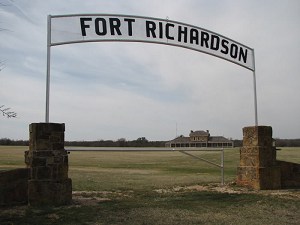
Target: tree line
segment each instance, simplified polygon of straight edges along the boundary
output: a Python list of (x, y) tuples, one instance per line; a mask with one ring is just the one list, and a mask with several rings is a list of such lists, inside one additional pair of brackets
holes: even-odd
[[(284, 139), (276, 138), (274, 139), (275, 141), (275, 146), (278, 147), (300, 147), (300, 139)], [(243, 141), (241, 140), (233, 140), (235, 148), (236, 147), (242, 147), (243, 143)]]
[(71, 146), (90, 147), (164, 147), (166, 142), (164, 141), (149, 141), (144, 137), (137, 138), (139, 139), (129, 141), (124, 138), (121, 138), (115, 141), (111, 140), (88, 141), (67, 141), (65, 142), (65, 146)]
[[(86, 141), (65, 141), (65, 146), (69, 146), (88, 147), (164, 147), (165, 145), (165, 141), (148, 141), (145, 137), (141, 137), (131, 141), (124, 139), (126, 138), (121, 138), (115, 141), (111, 140)], [(29, 141), (27, 140), (14, 140), (6, 138), (1, 138), (0, 141), (0, 145), (13, 146), (29, 146)]]
[[(129, 141), (124, 138), (121, 138), (115, 141), (111, 140), (86, 141), (65, 141), (65, 146), (91, 147), (164, 147), (166, 142), (167, 141), (149, 141), (144, 137), (137, 138), (139, 139)], [(276, 143), (276, 147), (300, 147), (300, 139), (283, 139), (277, 138), (275, 139)], [(11, 146), (29, 146), (29, 141), (27, 140), (14, 140), (7, 138), (1, 138), (0, 141), (0, 145)], [(237, 140), (233, 140), (235, 148), (236, 147), (241, 147), (243, 141), (241, 140), (235, 139)]]
[(279, 138), (275, 139), (276, 141), (276, 146), (279, 147), (300, 147), (300, 139), (280, 139)]

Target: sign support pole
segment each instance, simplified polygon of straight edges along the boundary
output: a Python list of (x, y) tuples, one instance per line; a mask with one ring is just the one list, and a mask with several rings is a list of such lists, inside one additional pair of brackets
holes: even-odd
[[(248, 69), (253, 72), (254, 104), (255, 122), (255, 126), (258, 126), (257, 100), (256, 85), (255, 62), (254, 50), (235, 41), (213, 32), (194, 26), (174, 21), (145, 17), (125, 15), (99, 14), (75, 14), (71, 15), (48, 15), (47, 28), (47, 67), (46, 90), (46, 105), (45, 122), (49, 124), (50, 86), (50, 51), (52, 46), (74, 43), (104, 41), (118, 41), (139, 42), (165, 44), (186, 48), (204, 53), (224, 59)], [(181, 40), (183, 33), (179, 34), (180, 39), (176, 40), (175, 38), (176, 34), (169, 33), (170, 26), (175, 31), (181, 32), (182, 28), (195, 30), (199, 34), (205, 33), (210, 38), (217, 38), (218, 43), (226, 43), (226, 45), (221, 44), (226, 52), (225, 56), (214, 50), (218, 49), (220, 48), (213, 48), (213, 41), (210, 41), (212, 46), (206, 47), (194, 44), (193, 40), (189, 43), (182, 43)], [(121, 21), (126, 21), (124, 26), (128, 28), (127, 32), (122, 30), (123, 35), (118, 27), (118, 38), (112, 34), (98, 35), (96, 31), (91, 24), (100, 15), (106, 24), (112, 19), (116, 21), (121, 25)], [(61, 29), (54, 29), (51, 33), (51, 26), (57, 26), (62, 27), (59, 22), (65, 18), (67, 22), (65, 28), (64, 32), (77, 34), (68, 40), (69, 37), (61, 38), (57, 35), (61, 35)], [(157, 39), (153, 29), (156, 24), (166, 22), (165, 30), (166, 34), (161, 40)], [(135, 36), (132, 33), (132, 27), (134, 24), (139, 27), (146, 25), (147, 37), (146, 37), (144, 32), (137, 32)], [(252, 63), (250, 58), (247, 63), (247, 52), (252, 52)], [(68, 25), (74, 23), (74, 27)], [(183, 38), (187, 38), (186, 34)], [(236, 57), (232, 57), (233, 53)], [(114, 29), (113, 24), (111, 29)], [(206, 45), (208, 45), (208, 38), (207, 41)], [(238, 55), (239, 60), (236, 59)]]
[(253, 72), (253, 80), (254, 96), (254, 103), (255, 119), (255, 126), (258, 126), (258, 120), (257, 105), (257, 97), (256, 82), (255, 64), (254, 48), (253, 51), (253, 63), (254, 67)]
[(51, 35), (51, 15), (48, 15), (47, 22), (47, 63), (46, 80), (46, 105), (45, 122), (48, 123), (49, 123), (49, 115), (50, 91), (50, 59)]

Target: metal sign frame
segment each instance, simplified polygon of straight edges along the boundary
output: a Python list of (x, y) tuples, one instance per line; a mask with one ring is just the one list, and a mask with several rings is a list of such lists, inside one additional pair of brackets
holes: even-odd
[[(252, 71), (253, 75), (254, 103), (255, 125), (258, 126), (257, 99), (255, 65), (254, 49), (250, 48), (231, 39), (214, 32), (202, 28), (179, 22), (166, 19), (161, 19), (146, 17), (126, 15), (108, 14), (73, 14), (71, 15), (48, 15), (47, 26), (47, 55), (46, 88), (46, 103), (45, 122), (49, 124), (50, 98), (50, 70), (51, 46), (84, 42), (116, 41), (131, 42), (144, 42), (176, 46), (198, 51), (207, 54), (229, 61)], [(130, 27), (134, 21), (144, 21), (148, 22), (148, 35), (152, 34), (154, 36), (154, 26), (158, 25), (160, 30), (162, 30), (164, 25), (166, 30), (164, 36), (162, 35), (163, 31), (160, 31), (159, 38), (145, 39), (142, 35), (137, 38), (132, 37), (132, 33), (123, 38), (119, 36), (117, 37), (108, 36), (107, 38), (101, 36), (101, 38), (84, 38), (82, 35), (81, 39), (78, 39), (78, 32), (84, 34), (82, 30), (82, 26), (90, 27), (90, 25), (82, 24), (80, 19), (87, 19), (89, 20), (96, 17), (97, 19), (112, 18), (116, 19), (109, 24), (114, 27), (115, 31), (119, 31), (120, 25), (112, 23), (117, 21), (116, 18), (126, 18), (131, 21)], [(81, 31), (76, 30), (77, 39), (71, 40), (52, 41), (52, 29), (51, 19), (65, 19), (76, 18), (80, 20), (76, 21), (81, 25)], [(176, 42), (171, 34), (171, 29), (176, 27), (180, 27), (181, 34), (190, 29), (190, 35), (195, 35), (199, 32), (211, 35), (211, 44), (210, 49), (206, 46), (208, 48), (195, 47), (186, 43), (180, 43)], [(226, 49), (228, 53), (228, 46), (231, 42), (231, 51), (233, 47), (236, 49), (235, 59), (237, 57), (238, 45), (240, 48), (240, 52), (244, 47), (247, 54), (248, 49), (252, 54), (252, 58), (249, 58), (251, 66), (244, 65), (234, 60), (224, 56), (218, 52), (211, 51), (211, 49), (216, 50), (216, 46), (213, 46), (214, 42), (212, 39), (217, 40), (216, 42), (223, 47), (223, 54)], [(53, 29), (53, 33), (58, 31)], [(195, 38), (191, 39), (191, 41), (195, 41)], [(60, 30), (59, 32), (64, 32), (64, 30)], [(208, 38), (205, 43), (208, 44)], [(77, 22), (75, 26), (79, 26)], [(69, 23), (73, 25), (75, 23)], [(128, 26), (129, 28), (129, 21)]]

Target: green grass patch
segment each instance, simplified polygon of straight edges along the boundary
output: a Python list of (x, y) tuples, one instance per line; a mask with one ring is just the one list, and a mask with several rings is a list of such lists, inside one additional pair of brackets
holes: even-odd
[[(21, 209), (14, 208), (7, 212), (1, 212), (0, 224), (70, 224), (111, 224), (134, 225), (143, 224), (156, 225), (162, 224), (166, 225), (187, 224), (257, 224), (299, 224), (300, 220), (300, 202), (296, 199), (286, 199), (266, 195), (254, 194), (238, 194), (222, 193), (211, 191), (186, 191), (159, 193), (152, 191), (138, 191), (132, 192), (128, 195), (124, 192), (120, 192), (116, 193), (112, 193), (108, 199), (106, 193), (89, 194), (90, 205), (85, 204), (81, 199), (75, 198), (73, 205), (58, 207), (45, 207), (39, 208), (29, 207)], [(105, 200), (94, 201), (100, 197), (105, 197)]]
[[(53, 225), (60, 224), (68, 225), (95, 224), (137, 225), (144, 224), (150, 225), (205, 224), (300, 224), (300, 195), (299, 190), (287, 190), (268, 192), (243, 191), (239, 192), (239, 187), (225, 186), (231, 191), (225, 191), (219, 186), (221, 179), (221, 169), (177, 152), (72, 152), (69, 156), (69, 176), (73, 182), (73, 202), (70, 206), (52, 207), (38, 207), (20, 206), (0, 209), (0, 224), (49, 224)], [(10, 147), (0, 146), (0, 170), (24, 167), (24, 152), (28, 147)], [(239, 148), (225, 150), (225, 182), (229, 183), (235, 179), (237, 167), (239, 163)], [(284, 148), (277, 152), (277, 158), (281, 160), (300, 163), (300, 148)], [(201, 157), (220, 164), (220, 152), (194, 152), (196, 156)]]

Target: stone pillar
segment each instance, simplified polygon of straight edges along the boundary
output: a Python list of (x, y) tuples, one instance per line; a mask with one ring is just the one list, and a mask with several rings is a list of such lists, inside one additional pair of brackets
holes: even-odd
[(68, 154), (64, 147), (64, 138), (65, 124), (51, 123), (33, 123), (29, 125), (30, 135), (29, 151), (25, 151), (25, 162), (30, 171), (28, 186), (28, 203), (31, 205), (60, 205), (69, 204), (72, 199), (72, 182), (70, 178), (68, 178)]
[(273, 146), (272, 131), (272, 127), (268, 126), (254, 126), (252, 127), (247, 127), (243, 128), (243, 146), (240, 150), (240, 162), (239, 166), (237, 170), (237, 184), (242, 186), (246, 186), (255, 189), (259, 190), (268, 189), (281, 189), (281, 179), (280, 168), (277, 164), (276, 157), (276, 150)]

